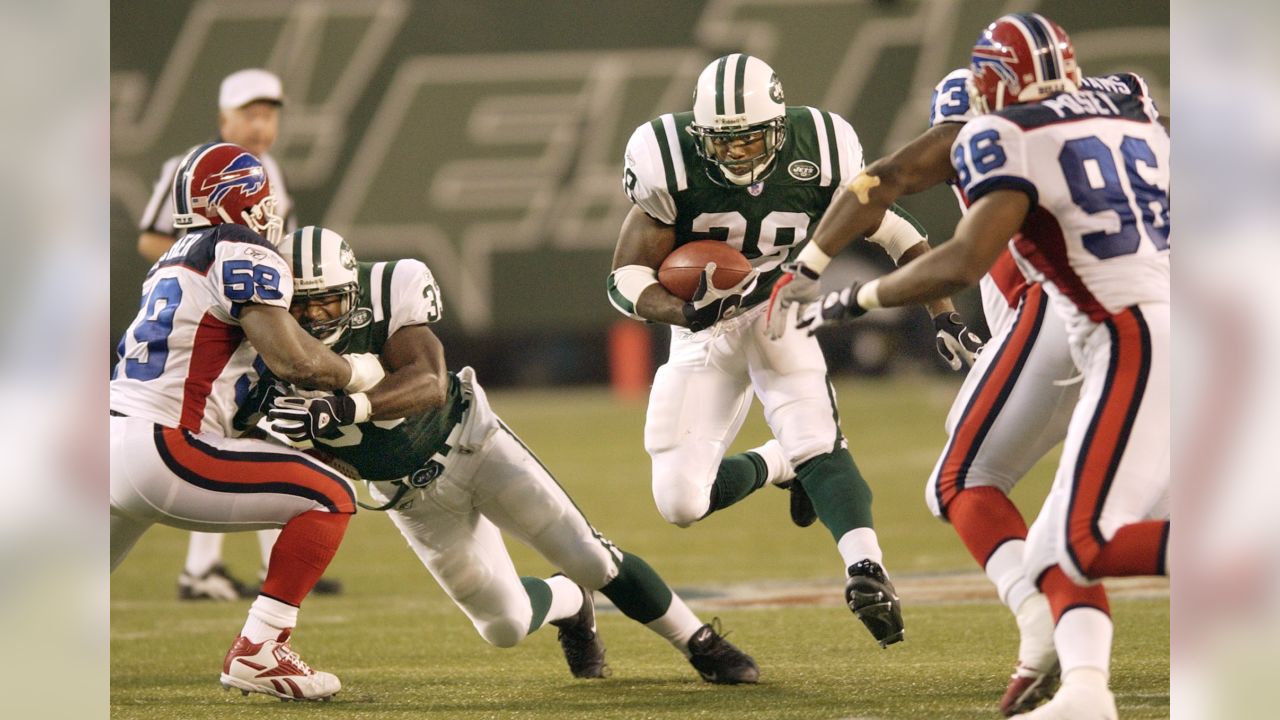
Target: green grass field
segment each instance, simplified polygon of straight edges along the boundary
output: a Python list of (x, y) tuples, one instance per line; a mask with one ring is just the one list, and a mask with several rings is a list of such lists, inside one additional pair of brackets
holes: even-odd
[[(923, 484), (944, 441), (942, 422), (959, 381), (909, 376), (891, 381), (849, 380), (837, 384), (843, 425), (855, 458), (875, 491), (875, 518), (887, 564), (903, 598), (908, 640), (882, 651), (840, 602), (842, 566), (829, 534), (819, 525), (801, 531), (787, 520), (787, 494), (767, 487), (738, 505), (685, 530), (664, 523), (653, 507), (642, 437), (644, 403), (620, 403), (601, 390), (553, 390), (490, 393), (494, 408), (555, 473), (596, 527), (618, 545), (647, 559), (706, 620), (719, 615), (734, 642), (754, 656), (762, 668), (761, 685), (750, 687), (707, 686), (666, 642), (615, 612), (601, 612), (599, 623), (614, 675), (605, 681), (581, 681), (570, 678), (552, 631), (542, 630), (512, 650), (488, 647), (415, 559), (389, 521), (372, 512), (360, 512), (329, 572), (348, 587), (341, 597), (307, 599), (294, 645), (312, 665), (339, 674), (345, 688), (331, 703), (282, 704), (268, 698), (222, 691), (217, 682), (221, 658), (243, 621), (248, 601), (229, 604), (178, 603), (174, 584), (185, 552), (186, 534), (157, 525), (112, 577), (111, 662), (112, 718), (196, 719), (262, 716), (392, 720), (404, 718), (636, 719), (649, 718), (961, 719), (999, 717), (994, 708), (1016, 653), (1016, 629), (950, 528), (931, 517), (923, 502)], [(1150, 581), (1112, 600), (1117, 636), (1111, 678), (1122, 718), (1169, 717), (1169, 603), (1164, 583)], [(247, 535), (227, 539), (228, 564), (244, 577), (257, 571), (256, 539)], [(1013, 495), (1026, 514), (1033, 515), (1053, 473), (1044, 462)], [(522, 574), (549, 574), (546, 562), (514, 542), (512, 554)], [(757, 407), (735, 447), (745, 450), (769, 437)], [(786, 598), (780, 603), (751, 602), (751, 592), (762, 590)]]

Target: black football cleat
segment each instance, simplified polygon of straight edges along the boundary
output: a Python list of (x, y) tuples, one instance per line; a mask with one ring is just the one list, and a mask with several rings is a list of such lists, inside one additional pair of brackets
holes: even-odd
[(572, 617), (549, 623), (558, 628), (557, 637), (572, 675), (578, 678), (598, 679), (608, 677), (610, 672), (605, 660), (605, 649), (598, 635), (595, 619), (593, 597), (590, 591), (582, 587), (583, 601), (580, 611)]
[(793, 479), (777, 486), (788, 490), (790, 498), (790, 514), (792, 522), (799, 527), (804, 528), (813, 525), (818, 517), (811, 500), (798, 479)]
[(893, 586), (879, 564), (867, 558), (849, 567), (845, 593), (846, 602), (851, 610), (864, 624), (882, 648), (904, 639), (904, 628), (900, 601)]
[(699, 628), (690, 639), (687, 646), (691, 655), (689, 661), (706, 682), (718, 684), (753, 684), (758, 682), (759, 669), (752, 657), (740, 650), (721, 635), (719, 619), (715, 617), (712, 622)]
[(183, 570), (179, 576), (178, 587), (178, 599), (186, 601), (199, 600), (231, 601), (255, 596), (256, 592), (229, 573), (223, 564), (219, 563), (213, 566), (208, 572), (201, 576), (194, 576)]

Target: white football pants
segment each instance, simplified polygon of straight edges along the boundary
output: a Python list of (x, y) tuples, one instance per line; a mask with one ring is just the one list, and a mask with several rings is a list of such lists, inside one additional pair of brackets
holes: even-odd
[(110, 471), (111, 565), (113, 571), (149, 526), (158, 523), (191, 530), (215, 532), (278, 528), (304, 512), (319, 510), (351, 514), (356, 511), (354, 491), (348, 480), (327, 466), (297, 450), (261, 440), (224, 437), (214, 433), (195, 433), (180, 429), (165, 428), (142, 418), (111, 416), (110, 421)]
[(765, 302), (741, 314), (698, 332), (672, 326), (669, 360), (657, 370), (651, 391), (645, 425), (645, 447), (652, 460), (652, 490), (659, 513), (669, 522), (685, 527), (704, 517), (709, 507), (710, 493), (721, 461), (747, 416), (753, 391), (763, 404), (765, 419), (793, 466), (842, 446), (833, 390), (827, 380), (825, 360), (816, 339), (793, 329), (777, 341), (768, 339), (765, 326)]
[(1028, 577), (1035, 578), (1055, 563), (1077, 584), (1091, 583), (1089, 566), (1120, 527), (1164, 513), (1170, 477), (1170, 305), (1161, 303), (1144, 303), (1119, 312), (1084, 336), (1079, 348), (1084, 380), (1070, 423), (1059, 466), (1050, 494), (1029, 532), (1024, 556)]
[[(575, 583), (592, 591), (602, 588), (618, 575), (622, 554), (597, 532), (537, 458), (493, 412), (470, 367), (457, 374), (471, 403), (460, 424), (459, 443), (449, 451), (444, 471), (424, 488), (413, 488), (387, 513), (429, 571), (487, 642), (499, 647), (513, 647), (528, 634), (533, 609), (501, 536), (503, 530), (536, 550)], [(370, 482), (371, 495), (381, 503), (388, 502), (398, 488), (393, 482)]]

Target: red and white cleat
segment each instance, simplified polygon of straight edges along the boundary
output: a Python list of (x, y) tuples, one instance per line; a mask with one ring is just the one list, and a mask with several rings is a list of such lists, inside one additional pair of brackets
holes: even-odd
[(1011, 717), (1020, 713), (1026, 713), (1053, 695), (1059, 684), (1060, 677), (1059, 666), (1055, 661), (1050, 671), (1043, 671), (1018, 664), (1010, 679), (1006, 690), (1000, 702), (999, 709), (1003, 717)]
[(239, 636), (226, 655), (220, 681), (224, 689), (238, 688), (245, 695), (254, 692), (270, 695), (285, 700), (328, 700), (342, 688), (338, 678), (330, 673), (312, 670), (289, 646), (291, 630), (286, 628), (276, 639), (253, 643), (243, 636)]

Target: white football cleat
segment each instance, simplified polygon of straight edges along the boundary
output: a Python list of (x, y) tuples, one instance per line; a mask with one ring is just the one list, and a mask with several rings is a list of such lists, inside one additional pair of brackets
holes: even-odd
[(1099, 671), (1088, 673), (1091, 677), (1085, 678), (1080, 675), (1081, 670), (1075, 670), (1071, 675), (1064, 678), (1061, 687), (1049, 702), (1030, 712), (1013, 717), (1028, 720), (1117, 720), (1118, 713), (1113, 695), (1105, 683), (1105, 676)]
[(254, 692), (270, 695), (285, 700), (328, 700), (342, 688), (338, 678), (330, 673), (312, 670), (289, 646), (291, 629), (284, 629), (276, 639), (253, 643), (243, 636), (239, 636), (226, 655), (220, 681), (224, 689), (238, 688), (245, 695)]

